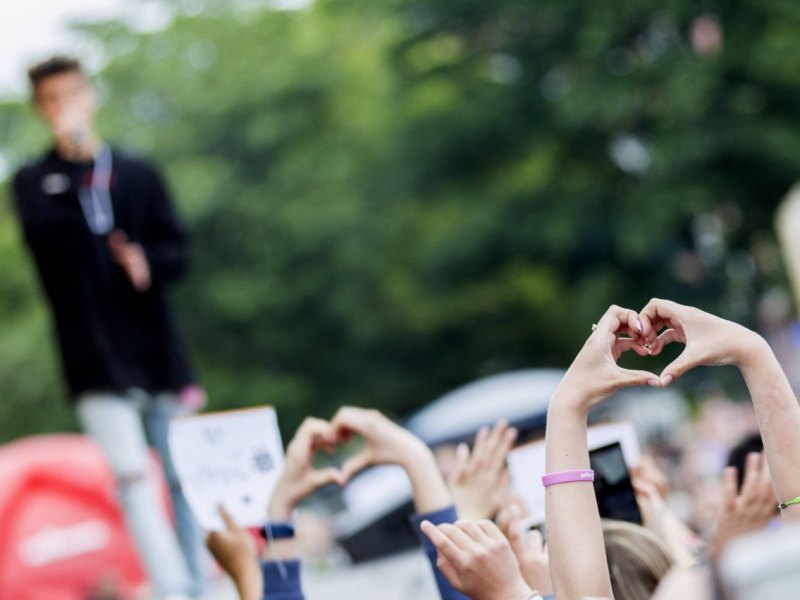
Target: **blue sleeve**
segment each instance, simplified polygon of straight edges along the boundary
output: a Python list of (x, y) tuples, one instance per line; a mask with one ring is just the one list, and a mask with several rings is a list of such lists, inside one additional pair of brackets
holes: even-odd
[(428, 538), (420, 531), (420, 523), (425, 520), (429, 520), (432, 524), (437, 525), (444, 523), (454, 523), (457, 519), (457, 514), (454, 505), (431, 513), (415, 515), (411, 518), (412, 526), (423, 547), (424, 551), (430, 562), (442, 600), (468, 600), (470, 599), (453, 588), (441, 572), (436, 565), (437, 557), (437, 553), (435, 548)]
[[(279, 562), (275, 561), (262, 561), (261, 565), (264, 583), (264, 591), (263, 600), (304, 600), (304, 596), (301, 588), (300, 569), (301, 564), (299, 560), (288, 560)], [(282, 565), (284, 569), (285, 578), (283, 577), (280, 565)]]

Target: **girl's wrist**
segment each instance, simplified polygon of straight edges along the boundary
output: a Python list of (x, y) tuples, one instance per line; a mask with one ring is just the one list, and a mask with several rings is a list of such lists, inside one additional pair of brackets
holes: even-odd
[(562, 392), (557, 390), (551, 399), (548, 409), (548, 422), (551, 414), (559, 418), (570, 418), (586, 420), (590, 406), (589, 394), (579, 391)]
[(295, 504), (290, 500), (284, 497), (279, 493), (273, 495), (268, 508), (267, 515), (269, 521), (279, 522), (280, 521), (291, 521), (295, 506)]
[(504, 596), (509, 600), (531, 600), (538, 597), (538, 592), (534, 590), (523, 581), (525, 580), (520, 580), (514, 587), (514, 589), (508, 591), (510, 592)]
[(736, 355), (736, 365), (742, 373), (745, 378), (752, 372), (760, 370), (764, 365), (775, 361), (774, 354), (765, 339), (760, 335), (750, 330), (746, 330), (749, 335), (745, 336), (742, 344)]

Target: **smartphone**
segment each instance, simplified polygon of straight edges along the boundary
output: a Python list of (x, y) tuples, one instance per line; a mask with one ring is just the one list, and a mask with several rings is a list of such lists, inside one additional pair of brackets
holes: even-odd
[(616, 442), (590, 451), (590, 464), (595, 474), (594, 487), (601, 518), (620, 520), (641, 524), (642, 520), (629, 474), (620, 443)]

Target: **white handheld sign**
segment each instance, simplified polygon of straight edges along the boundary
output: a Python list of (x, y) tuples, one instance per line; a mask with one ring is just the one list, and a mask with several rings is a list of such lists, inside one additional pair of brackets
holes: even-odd
[(257, 527), (265, 524), (268, 502), (284, 464), (283, 449), (275, 411), (271, 406), (259, 408), (213, 413), (174, 419), (170, 425), (169, 438), (170, 453), (186, 499), (201, 527), (207, 530), (224, 530), (225, 526), (218, 512), (218, 506), (222, 504), (239, 527)]

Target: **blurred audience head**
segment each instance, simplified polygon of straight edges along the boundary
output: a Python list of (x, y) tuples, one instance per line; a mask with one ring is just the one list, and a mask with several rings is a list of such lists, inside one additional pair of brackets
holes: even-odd
[(673, 566), (673, 560), (665, 543), (655, 534), (641, 526), (622, 521), (606, 520), (603, 523), (603, 534), (614, 596), (628, 600), (647, 600), (652, 596), (660, 581)]

